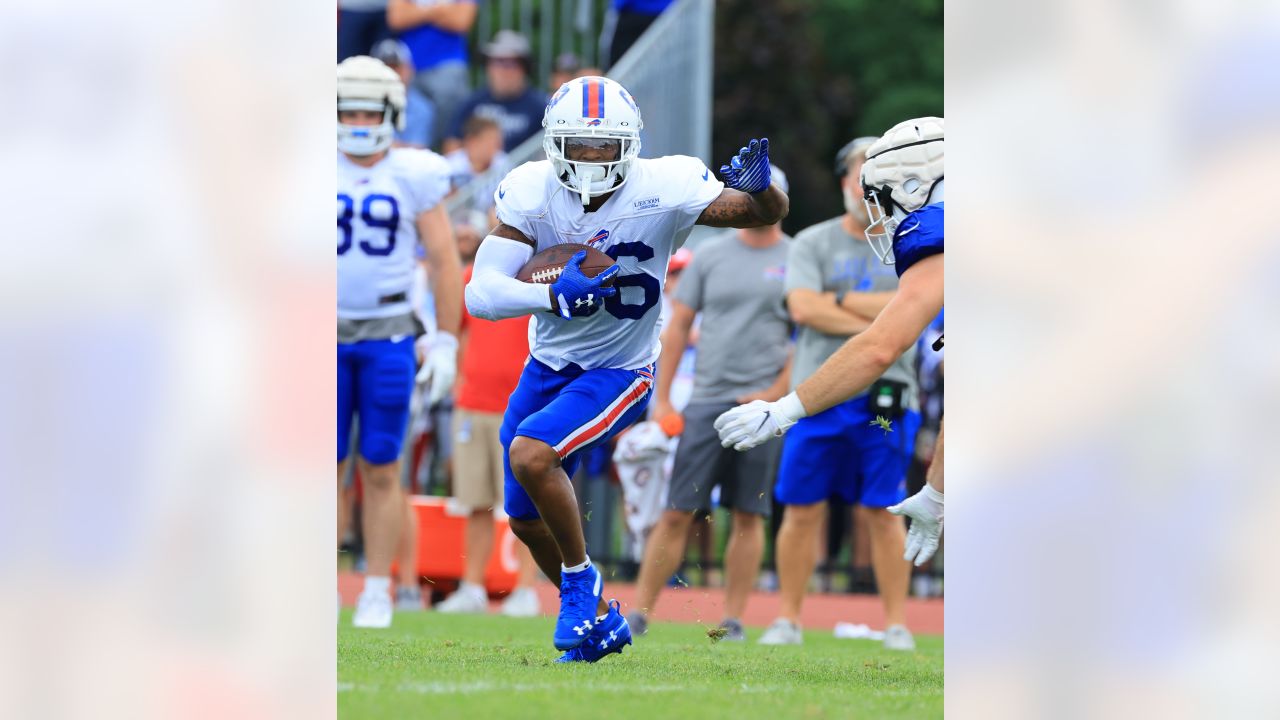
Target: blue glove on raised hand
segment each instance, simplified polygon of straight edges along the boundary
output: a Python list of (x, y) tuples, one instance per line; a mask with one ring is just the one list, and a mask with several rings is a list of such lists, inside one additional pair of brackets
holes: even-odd
[(566, 264), (559, 277), (551, 286), (553, 311), (565, 319), (592, 315), (600, 309), (605, 299), (616, 294), (618, 289), (611, 287), (602, 287), (603, 283), (610, 281), (620, 270), (616, 263), (592, 279), (584, 275), (579, 268), (586, 255), (586, 251), (578, 251)]
[(741, 148), (739, 154), (732, 158), (730, 164), (721, 166), (720, 171), (726, 185), (731, 188), (749, 193), (757, 193), (767, 189), (770, 183), (770, 164), (768, 154), (768, 138), (751, 140), (748, 146)]

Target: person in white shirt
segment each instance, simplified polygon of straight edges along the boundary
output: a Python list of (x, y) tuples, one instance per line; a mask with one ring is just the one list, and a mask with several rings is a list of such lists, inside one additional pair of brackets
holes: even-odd
[[(633, 98), (620, 84), (593, 75), (568, 82), (553, 95), (544, 113), (544, 146), (549, 160), (520, 165), (503, 180), (495, 195), (499, 224), (481, 245), (466, 296), (467, 309), (476, 317), (494, 319), (532, 314), (530, 358), (504, 418), (501, 439), (507, 449), (505, 506), (513, 528), (549, 578), (561, 585), (561, 606), (553, 640), (564, 661), (593, 661), (630, 643), (630, 630), (615, 603), (604, 603), (601, 577), (588, 558), (578, 506), (569, 478), (584, 452), (608, 440), (644, 414), (654, 380), (653, 364), (659, 356), (660, 302), (670, 256), (681, 246), (696, 223), (729, 228), (771, 225), (787, 215), (788, 196), (770, 181), (767, 139), (751, 141), (722, 171), (724, 184), (699, 160), (685, 155), (639, 160), (641, 117)], [(535, 252), (563, 243), (591, 244), (615, 259), (615, 264), (592, 279), (577, 267), (586, 254), (580, 251), (551, 285), (520, 282), (514, 277)]]

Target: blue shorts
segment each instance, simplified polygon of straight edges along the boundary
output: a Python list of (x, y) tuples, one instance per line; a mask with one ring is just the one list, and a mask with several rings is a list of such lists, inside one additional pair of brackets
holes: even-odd
[(861, 395), (825, 411), (798, 421), (785, 436), (775, 493), (777, 500), (787, 505), (806, 505), (824, 501), (836, 494), (846, 502), (873, 508), (885, 508), (906, 498), (906, 476), (921, 421), (918, 411), (906, 410), (903, 416), (892, 422), (892, 433), (871, 425), (874, 415), (868, 410), (867, 395)]
[(337, 345), (338, 411), (337, 433), (338, 463), (348, 457), (353, 415), (359, 415), (359, 455), (371, 464), (384, 464), (396, 461), (400, 456), (407, 425), (416, 365), (414, 338), (407, 337), (399, 340), (369, 340)]
[(654, 381), (653, 366), (631, 370), (603, 369), (584, 370), (572, 364), (557, 372), (531, 357), (526, 364), (516, 389), (510, 397), (500, 432), (503, 454), (505, 511), (511, 518), (534, 519), (540, 517), (534, 504), (511, 470), (509, 450), (514, 437), (523, 436), (544, 442), (556, 451), (566, 474), (572, 477), (581, 459), (588, 451), (605, 443), (645, 415)]

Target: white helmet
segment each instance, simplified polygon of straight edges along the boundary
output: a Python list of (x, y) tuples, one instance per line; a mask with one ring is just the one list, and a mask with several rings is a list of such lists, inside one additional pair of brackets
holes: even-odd
[[(544, 149), (561, 185), (580, 195), (585, 206), (592, 198), (614, 190), (626, 180), (630, 168), (640, 149), (640, 132), (643, 126), (640, 113), (632, 97), (619, 83), (603, 77), (589, 76), (572, 80), (562, 85), (549, 101), (544, 114)], [(599, 147), (610, 146), (616, 148), (614, 159), (606, 162), (569, 161), (567, 150), (575, 146)]]
[(342, 124), (340, 117), (337, 127), (338, 150), (354, 156), (369, 156), (391, 147), (394, 130), (403, 130), (405, 125), (406, 89), (398, 74), (379, 60), (366, 56), (354, 56), (345, 60), (337, 66), (337, 110), (370, 110), (383, 112), (383, 123), (373, 126)]
[(873, 249), (885, 264), (893, 264), (892, 241), (898, 224), (906, 215), (927, 205), (942, 201), (944, 171), (944, 119), (936, 117), (922, 117), (898, 123), (867, 149), (860, 180), (870, 223), (866, 229), (866, 236)]

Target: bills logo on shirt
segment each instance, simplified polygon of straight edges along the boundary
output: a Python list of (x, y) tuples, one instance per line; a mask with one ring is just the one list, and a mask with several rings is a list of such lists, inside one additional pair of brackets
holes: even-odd
[(597, 245), (604, 242), (609, 236), (609, 232), (605, 229), (601, 229), (590, 239), (588, 244), (593, 245)]
[(785, 266), (782, 265), (764, 268), (763, 276), (765, 280), (781, 281), (785, 281)]

